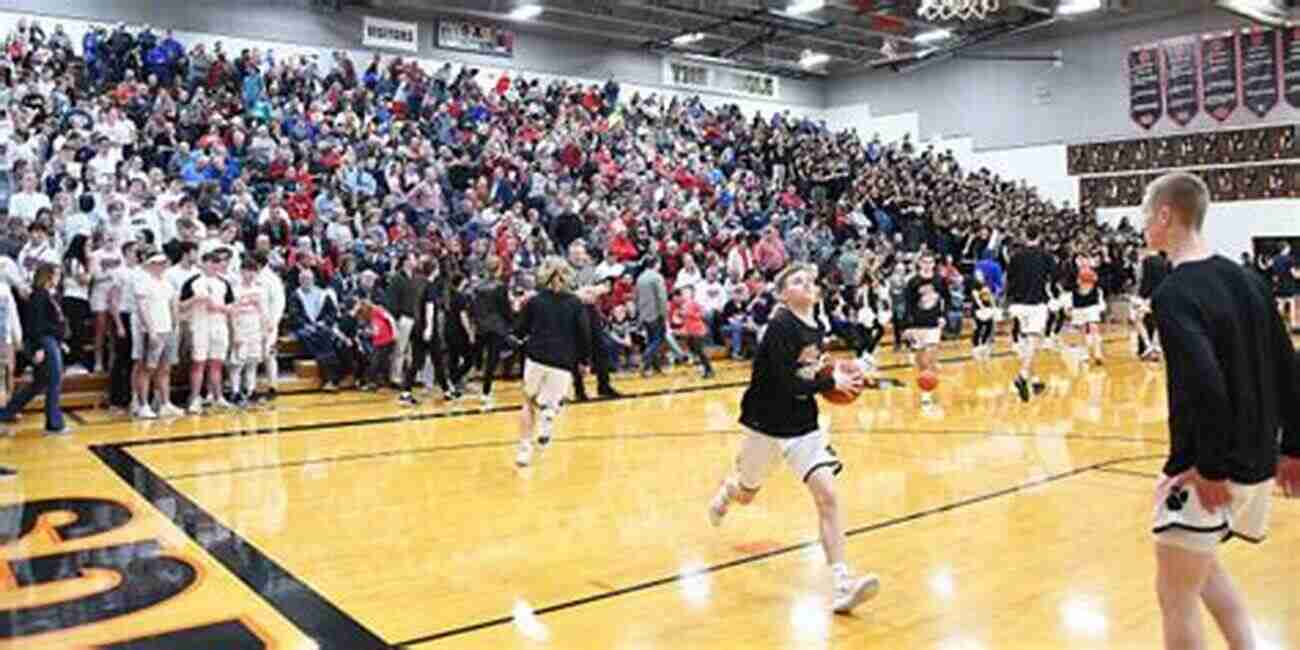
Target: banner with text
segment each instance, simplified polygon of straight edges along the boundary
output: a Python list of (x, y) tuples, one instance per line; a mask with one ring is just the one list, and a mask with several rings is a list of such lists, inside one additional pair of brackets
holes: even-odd
[(1235, 33), (1223, 32), (1201, 36), (1200, 70), (1201, 74), (1202, 104), (1207, 114), (1221, 122), (1230, 117), (1239, 104), (1240, 86), (1239, 88), (1237, 41)]
[(1154, 46), (1135, 47), (1130, 51), (1128, 60), (1130, 80), (1130, 116), (1141, 127), (1149, 129), (1160, 119), (1164, 112), (1161, 59), (1159, 47)]

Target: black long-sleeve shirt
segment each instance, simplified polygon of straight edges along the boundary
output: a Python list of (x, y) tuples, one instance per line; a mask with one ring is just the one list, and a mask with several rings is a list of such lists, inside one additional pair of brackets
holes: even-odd
[(1145, 299), (1151, 299), (1157, 290), (1170, 273), (1170, 265), (1167, 259), (1160, 255), (1152, 255), (1142, 260), (1141, 267), (1141, 277), (1138, 292), (1139, 297)]
[(825, 332), (821, 328), (804, 322), (788, 309), (781, 309), (770, 320), (754, 358), (750, 383), (742, 399), (740, 423), (753, 430), (778, 438), (796, 437), (816, 430), (818, 426), (818, 407), (815, 394), (835, 386), (832, 377), (817, 378), (815, 374)]
[(1048, 300), (1047, 286), (1053, 277), (1055, 266), (1053, 258), (1037, 246), (1021, 250), (1012, 257), (1008, 265), (1006, 281), (1006, 294), (1010, 305), (1031, 305), (1046, 304)]
[(1170, 476), (1195, 467), (1204, 478), (1254, 484), (1274, 476), (1279, 450), (1279, 432), (1284, 430), (1288, 449), (1300, 448), (1300, 376), (1296, 375), (1295, 349), (1275, 307), (1269, 286), (1231, 261), (1217, 256), (1176, 266), (1156, 291), (1152, 305), (1166, 359), (1171, 452), (1163, 470)]
[(550, 367), (568, 370), (575, 369), (581, 359), (587, 358), (591, 349), (591, 328), (587, 310), (581, 301), (573, 294), (556, 292), (548, 289), (542, 289), (526, 302), (519, 314), (516, 331), (527, 338), (524, 351), (527, 358)]
[(28, 306), (28, 330), (24, 336), (31, 350), (37, 350), (41, 348), (41, 341), (44, 337), (51, 336), (61, 341), (65, 338), (66, 325), (62, 311), (49, 291), (43, 288), (34, 288), (31, 294)]

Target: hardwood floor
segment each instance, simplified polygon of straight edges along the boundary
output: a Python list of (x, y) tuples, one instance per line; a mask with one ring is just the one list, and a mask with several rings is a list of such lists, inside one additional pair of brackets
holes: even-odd
[[(1136, 362), (1118, 339), (1107, 345), (1111, 360), (1104, 369), (1070, 369), (1051, 351), (1040, 364), (1047, 390), (1025, 406), (1010, 392), (1011, 358), (945, 363), (936, 409), (920, 409), (912, 369), (889, 367), (903, 359), (885, 353), (885, 375), (902, 385), (868, 392), (852, 406), (821, 406), (845, 469), (836, 482), (853, 565), (881, 576), (882, 594), (850, 617), (829, 614), (829, 581), (810, 497), (796, 479), (779, 467), (752, 506), (734, 509), (718, 530), (705, 517), (706, 503), (734, 458), (740, 433), (735, 420), (748, 366), (725, 361), (708, 383), (683, 367), (662, 378), (618, 377), (616, 386), (634, 397), (566, 406), (553, 443), (530, 469), (512, 465), (517, 429), (518, 386), (503, 385), (490, 409), (473, 400), (402, 409), (390, 393), (284, 396), (275, 410), (137, 423), (82, 410), (80, 428), (67, 439), (41, 438), (39, 416), (29, 413), (14, 438), (0, 439), (0, 461), (21, 473), (0, 483), (0, 648), (490, 648), (1117, 648), (1157, 648), (1160, 636), (1149, 535), (1152, 489), (1167, 446), (1164, 374), (1160, 366)], [(1251, 600), (1262, 649), (1300, 647), (1300, 562), (1287, 550), (1300, 542), (1300, 503), (1277, 499), (1271, 540), (1260, 546), (1227, 544), (1221, 554)]]

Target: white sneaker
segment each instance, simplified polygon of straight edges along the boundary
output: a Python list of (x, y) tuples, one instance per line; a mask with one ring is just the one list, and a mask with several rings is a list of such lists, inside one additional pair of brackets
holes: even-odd
[(921, 405), (924, 406), (929, 406), (933, 405), (934, 401), (933, 396), (931, 392), (922, 392), (920, 397)]
[(220, 410), (233, 410), (233, 405), (222, 397), (218, 397), (213, 403), (213, 407)]
[(832, 597), (832, 610), (836, 613), (848, 613), (862, 603), (875, 597), (880, 591), (880, 581), (875, 575), (869, 574), (859, 577), (855, 577), (847, 575), (835, 578), (835, 584)]
[(135, 417), (142, 419), (156, 419), (159, 417), (148, 404), (141, 404), (135, 412)]
[(187, 410), (190, 415), (202, 415), (204, 406), (201, 399), (195, 398), (190, 403)]
[(531, 463), (533, 454), (533, 448), (531, 444), (527, 442), (522, 442), (519, 444), (515, 462), (518, 467), (526, 467)]
[(708, 512), (710, 523), (715, 527), (720, 526), (728, 510), (730, 500), (727, 498), (725, 485), (722, 485), (712, 500), (709, 507)]
[(169, 402), (165, 402), (157, 411), (159, 416), (165, 418), (174, 418), (183, 416), (185, 412), (181, 409)]

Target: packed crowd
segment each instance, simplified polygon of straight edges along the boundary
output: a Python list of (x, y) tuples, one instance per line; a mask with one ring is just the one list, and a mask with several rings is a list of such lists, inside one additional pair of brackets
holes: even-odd
[[(76, 44), (61, 27), (19, 21), (0, 64), (0, 189), (7, 212), (0, 238), (0, 279), (7, 286), (3, 338), (18, 354), (17, 369), (52, 356), (33, 335), (31, 308), (42, 289), (68, 326), (50, 334), (71, 365), (113, 372), (111, 404), (144, 417), (179, 414), (169, 399), (170, 364), (189, 363), (192, 412), (253, 398), (259, 364), (267, 366), (266, 396), (275, 394), (277, 340), (289, 335), (318, 361), (327, 390), (351, 372), (360, 386), (401, 385), (405, 401), (429, 359), (437, 386), (454, 398), (474, 367), (481, 369), (486, 400), (499, 362), (519, 346), (510, 320), (545, 255), (564, 254), (577, 271), (578, 289), (599, 323), (592, 367), (657, 369), (660, 345), (682, 360), (710, 339), (742, 357), (760, 335), (775, 305), (770, 279), (792, 260), (817, 265), (827, 319), (856, 348), (874, 347), (881, 325), (908, 318), (900, 293), (924, 256), (936, 260), (959, 317), (972, 281), (997, 294), (1000, 270), (1027, 229), (1041, 229), (1063, 264), (1062, 284), (1071, 282), (1076, 258), (1095, 267), (1108, 293), (1131, 285), (1141, 236), (1130, 227), (1108, 228), (1091, 214), (1044, 200), (1031, 187), (960, 166), (950, 155), (903, 140), (889, 144), (784, 113), (745, 116), (735, 105), (711, 109), (698, 100), (624, 93), (616, 81), (593, 85), (510, 76), (481, 80), (478, 69), (377, 55), (360, 65), (347, 55), (281, 57), (271, 50), (225, 51), (220, 42), (185, 46), (171, 34), (121, 25), (93, 28)], [(601, 372), (601, 393), (614, 392)]]

